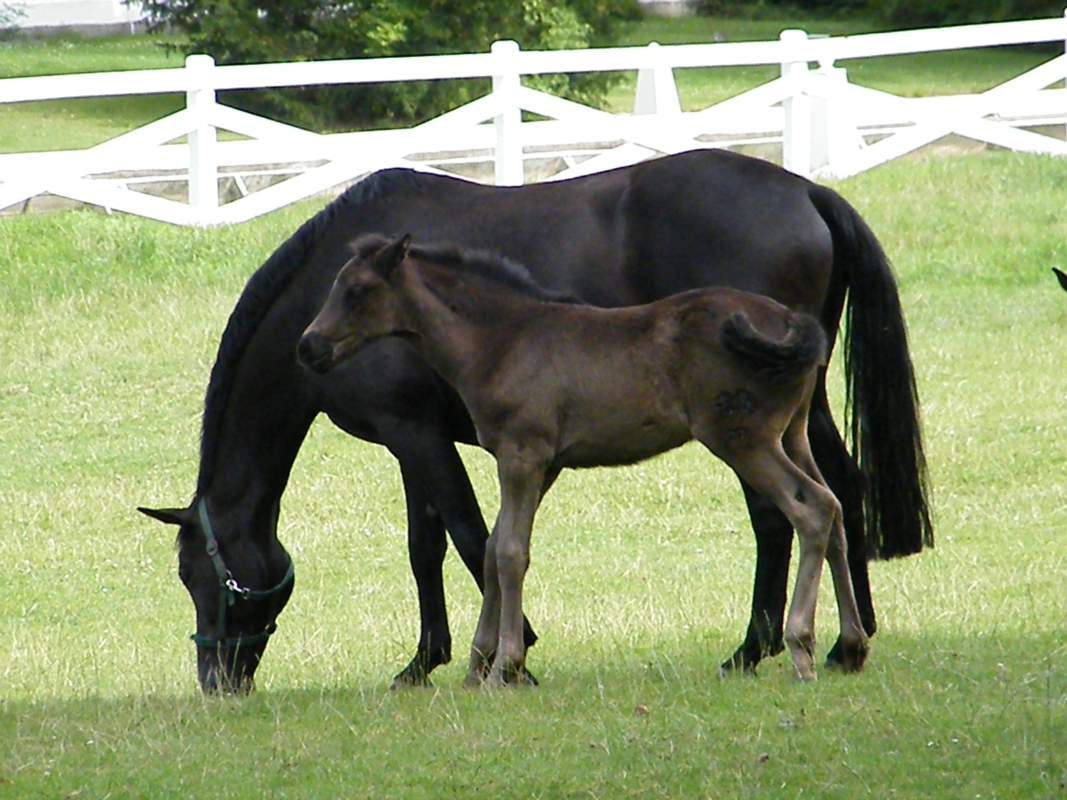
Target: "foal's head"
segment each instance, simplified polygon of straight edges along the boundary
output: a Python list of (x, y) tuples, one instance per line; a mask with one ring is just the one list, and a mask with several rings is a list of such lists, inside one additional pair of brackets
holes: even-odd
[(391, 240), (380, 236), (366, 237), (357, 247), (356, 255), (345, 264), (338, 274), (323, 307), (301, 337), (297, 350), (300, 362), (316, 372), (326, 373), (374, 339), (401, 331), (402, 314), (396, 297), (389, 284), (389, 278), (406, 257), (410, 244), (410, 235)]

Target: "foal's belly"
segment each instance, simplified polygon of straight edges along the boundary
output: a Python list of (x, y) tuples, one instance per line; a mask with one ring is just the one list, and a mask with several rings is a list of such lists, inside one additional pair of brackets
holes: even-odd
[(633, 426), (621, 426), (607, 425), (594, 431), (588, 431), (563, 436), (554, 461), (557, 466), (568, 468), (587, 468), (603, 466), (621, 466), (639, 462), (683, 445), (692, 438), (689, 429), (660, 420), (646, 419)]

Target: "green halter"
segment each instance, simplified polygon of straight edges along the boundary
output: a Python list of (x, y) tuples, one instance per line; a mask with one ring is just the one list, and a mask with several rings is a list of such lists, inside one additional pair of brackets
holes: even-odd
[(237, 600), (261, 600), (270, 598), (290, 585), (294, 581), (295, 571), (292, 559), (286, 554), (288, 565), (285, 576), (280, 583), (266, 590), (253, 590), (241, 587), (233, 577), (222, 558), (217, 541), (210, 522), (205, 500), (201, 498), (198, 504), (199, 517), (206, 544), (205, 548), (219, 579), (219, 596), (217, 630), (222, 638), (209, 637), (195, 633), (190, 637), (198, 646), (208, 648), (251, 646), (266, 642), (276, 630), (275, 615), (261, 632), (246, 636), (226, 637), (226, 624), (227, 608), (235, 604)]

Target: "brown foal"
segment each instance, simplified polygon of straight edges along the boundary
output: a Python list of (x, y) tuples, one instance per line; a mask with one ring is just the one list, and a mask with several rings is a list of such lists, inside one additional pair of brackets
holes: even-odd
[(497, 460), (502, 503), (486, 554), (484, 599), (472, 646), (467, 685), (526, 682), (522, 597), (533, 520), (542, 499), (562, 469), (631, 464), (697, 439), (776, 505), (792, 523), (800, 541), (800, 559), (785, 634), (797, 678), (814, 679), (815, 610), (823, 559), (830, 561), (844, 650), (853, 654), (843, 668), (858, 672), (869, 650), (850, 580), (840, 505), (820, 475), (807, 442), (807, 414), (819, 366), (826, 362), (826, 338), (816, 318), (792, 311), (768, 298), (723, 288), (689, 291), (643, 306), (609, 310), (553, 300), (509, 261), (442, 248), (411, 247), (410, 240), (369, 236), (356, 243), (357, 254), (341, 270), (325, 304), (300, 341), (298, 357), (308, 367), (324, 373), (382, 335), (401, 335), (459, 392), (476, 426), (479, 441)]

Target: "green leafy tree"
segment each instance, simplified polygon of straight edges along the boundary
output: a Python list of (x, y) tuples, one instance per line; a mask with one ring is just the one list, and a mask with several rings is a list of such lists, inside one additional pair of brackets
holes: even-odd
[(692, 0), (698, 14), (710, 16), (745, 16), (772, 17), (785, 11), (801, 10), (818, 14), (852, 14), (884, 22), (896, 28), (920, 27), (1049, 17), (1061, 15), (1064, 9), (1064, 0), (748, 0), (744, 3), (733, 0)]
[[(218, 65), (456, 53), (486, 51), (495, 39), (516, 39), (524, 49), (551, 49), (610, 45), (621, 20), (637, 16), (636, 0), (464, 0), (358, 0), (351, 2), (292, 0), (148, 0), (143, 3), (156, 30), (166, 27), (182, 35), (181, 51), (213, 55)], [(320, 127), (349, 126), (364, 123), (404, 124), (434, 116), (486, 92), (486, 81), (427, 81), (402, 83), (285, 89), (233, 93), (227, 102), (294, 123)], [(552, 76), (539, 82), (573, 98), (595, 103), (604, 96), (611, 78), (595, 76)]]

